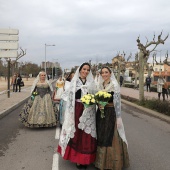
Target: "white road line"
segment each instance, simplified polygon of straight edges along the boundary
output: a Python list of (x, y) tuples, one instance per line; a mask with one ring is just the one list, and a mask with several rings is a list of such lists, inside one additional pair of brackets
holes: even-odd
[[(59, 168), (59, 157), (58, 153), (56, 153), (53, 155), (53, 159), (52, 170), (58, 170)], [(56, 129), (55, 139), (58, 140), (60, 135), (60, 129), (58, 126)]]
[(53, 161), (52, 170), (58, 170), (59, 168), (59, 156), (56, 152), (53, 156)]
[(60, 128), (58, 126), (56, 129), (55, 139), (59, 139), (60, 133)]

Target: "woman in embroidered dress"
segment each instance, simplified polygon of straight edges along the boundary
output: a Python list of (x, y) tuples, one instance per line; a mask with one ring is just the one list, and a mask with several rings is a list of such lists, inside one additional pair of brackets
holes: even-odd
[(47, 79), (46, 73), (43, 71), (41, 71), (38, 75), (33, 84), (31, 89), (31, 93), (32, 95), (35, 91), (37, 95), (32, 96), (32, 99), (29, 99), (27, 103), (26, 103), (19, 116), (20, 118), (20, 120), (25, 126), (30, 127), (49, 127), (56, 126), (57, 120), (57, 115), (58, 111), (56, 105), (52, 103), (51, 94), (53, 91), (52, 85), (50, 83)]
[[(111, 94), (112, 96), (107, 104), (104, 109), (104, 113), (105, 117), (101, 119), (101, 114), (100, 109), (97, 110), (96, 120), (97, 140), (97, 151), (95, 165), (98, 169), (103, 170), (105, 169), (110, 170), (120, 170), (123, 168), (129, 167), (129, 158), (127, 148), (127, 141), (125, 135), (123, 123), (121, 117), (121, 106), (120, 91), (120, 87), (112, 72), (110, 68), (106, 67), (102, 67), (100, 75), (101, 74), (99, 82), (99, 90), (105, 91)], [(101, 106), (98, 107), (100, 108)]]
[(61, 98), (61, 96), (64, 90), (64, 82), (62, 78), (62, 76), (60, 76), (56, 83), (56, 93), (55, 98), (56, 100), (60, 100)]
[(95, 85), (92, 74), (90, 70), (91, 66), (87, 63), (83, 63), (77, 70), (70, 84), (70, 89), (68, 93), (68, 98), (66, 106), (65, 117), (64, 123), (63, 124), (59, 142), (58, 151), (65, 160), (69, 160), (72, 162), (76, 163), (77, 168), (79, 169), (86, 168), (87, 166), (95, 161), (96, 153), (96, 135), (95, 112), (95, 105), (86, 109), (84, 109), (84, 107), (80, 100), (80, 98), (84, 95), (88, 93), (92, 93), (89, 90), (96, 86)]

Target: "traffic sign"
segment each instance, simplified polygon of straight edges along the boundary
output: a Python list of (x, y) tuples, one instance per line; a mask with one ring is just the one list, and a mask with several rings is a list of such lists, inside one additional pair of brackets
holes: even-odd
[(18, 35), (19, 34), (19, 30), (17, 29), (0, 29), (0, 34), (4, 34), (13, 35)]
[(18, 51), (14, 50), (10, 50), (12, 51), (0, 51), (0, 58), (14, 58), (18, 57)]
[(18, 41), (19, 39), (20, 38), (16, 35), (1, 35), (0, 33), (0, 41)]
[(19, 45), (18, 46), (18, 42), (0, 42), (0, 49), (3, 50), (17, 50)]

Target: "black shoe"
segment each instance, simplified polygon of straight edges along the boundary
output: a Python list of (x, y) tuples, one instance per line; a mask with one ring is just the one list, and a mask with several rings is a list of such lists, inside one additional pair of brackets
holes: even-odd
[(83, 168), (86, 169), (87, 169), (87, 165), (83, 165)]

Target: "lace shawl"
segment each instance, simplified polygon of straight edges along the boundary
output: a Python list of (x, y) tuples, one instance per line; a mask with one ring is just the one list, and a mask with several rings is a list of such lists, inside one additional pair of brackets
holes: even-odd
[[(82, 93), (81, 95), (87, 94), (87, 92), (91, 93), (91, 91), (95, 90), (93, 89), (95, 82), (94, 84), (93, 76), (91, 72), (91, 70), (86, 79), (86, 83), (87, 84), (83, 85), (79, 78), (79, 68), (78, 68), (70, 84), (70, 87), (68, 92), (66, 108), (65, 115), (65, 119), (62, 128), (59, 141), (59, 145), (61, 148), (61, 155), (64, 156), (65, 152), (65, 150), (70, 139), (70, 138), (74, 138), (74, 134), (76, 130), (75, 127), (75, 94), (77, 90), (81, 89)], [(81, 125), (79, 125), (79, 128), (81, 128)], [(82, 117), (81, 119), (83, 119)]]
[(110, 78), (111, 82), (110, 83), (104, 90), (103, 85), (104, 80), (103, 80), (101, 75), (100, 74), (99, 85), (99, 90), (101, 90), (109, 92), (113, 91), (114, 93), (113, 98), (113, 102), (116, 114), (117, 122), (117, 126), (118, 132), (123, 141), (128, 145), (125, 134), (123, 122), (121, 116), (121, 99), (120, 90), (120, 86), (117, 81), (113, 73), (114, 72), (111, 72), (111, 76)]

